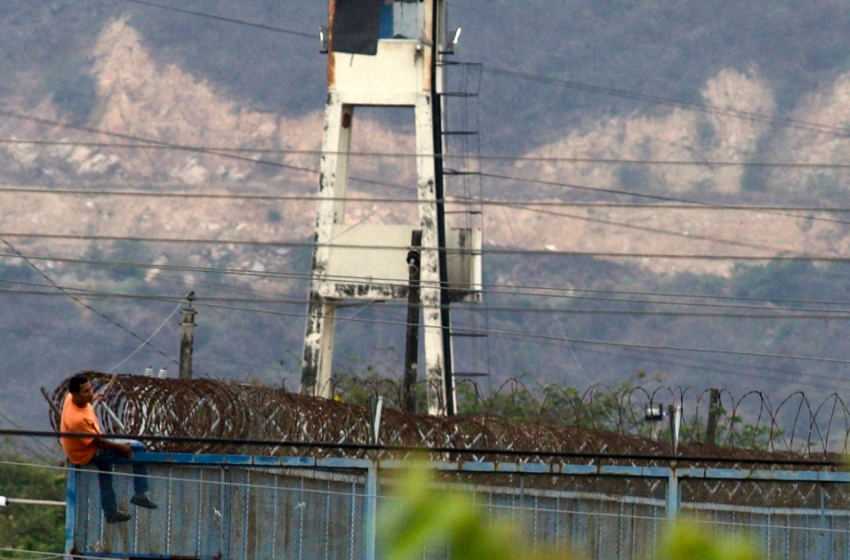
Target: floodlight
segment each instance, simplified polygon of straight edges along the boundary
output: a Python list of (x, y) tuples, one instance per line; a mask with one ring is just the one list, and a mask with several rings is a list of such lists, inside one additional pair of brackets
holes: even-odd
[(645, 413), (645, 421), (661, 421), (664, 415), (663, 410), (663, 405), (659, 404), (650, 404), (646, 406)]
[(328, 53), (328, 49), (329, 31), (326, 26), (320, 26), (319, 36), (321, 44), (321, 49), (320, 53), (324, 54)]
[(455, 48), (458, 44), (462, 29), (458, 26), (452, 34), (451, 39), (445, 47), (445, 49), (441, 51), (441, 54), (454, 54)]
[(454, 32), (450, 43), (451, 47), (452, 52), (453, 51), (455, 46), (458, 44), (460, 36), (461, 36), (462, 28), (458, 27)]

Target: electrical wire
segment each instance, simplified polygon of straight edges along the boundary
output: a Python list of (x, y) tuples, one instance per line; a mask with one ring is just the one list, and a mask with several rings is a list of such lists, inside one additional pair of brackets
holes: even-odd
[[(655, 296), (661, 295), (680, 298), (684, 297), (688, 298), (695, 297), (693, 294), (662, 294), (642, 292), (636, 292), (637, 294)], [(721, 298), (719, 299), (744, 300), (750, 299), (758, 301), (770, 301), (759, 298), (750, 298), (730, 297), (728, 298)], [(826, 301), (818, 301), (813, 303), (832, 304), (839, 304), (842, 302)], [(590, 290), (591, 293), (601, 292), (608, 293), (613, 291), (602, 291)], [(261, 303), (267, 303), (269, 302), (263, 301)], [(225, 297), (220, 299), (226, 299)], [(588, 351), (587, 349), (582, 351)], [(655, 357), (656, 361), (657, 357)]]
[(724, 108), (713, 105), (690, 102), (618, 89), (591, 85), (575, 81), (537, 75), (525, 72), (487, 65), (483, 65), (483, 71), (488, 73), (505, 76), (592, 93), (633, 100), (659, 105), (675, 107), (683, 109), (736, 118), (794, 129), (805, 130), (840, 137), (850, 136), (850, 128), (835, 126), (787, 118), (775, 117), (756, 112)]
[[(542, 214), (630, 229), (645, 232), (678, 237), (690, 240), (717, 243), (736, 247), (740, 247), (778, 252), (786, 251), (785, 249), (766, 245), (710, 236), (630, 224), (630, 223), (551, 211), (537, 207), (544, 203), (523, 204), (499, 201), (502, 205), (512, 208)], [(208, 241), (195, 239), (189, 240), (167, 240), (163, 238), (125, 238), (87, 237), (86, 239), (134, 241), (188, 242), (197, 243), (209, 242), (213, 243), (258, 244), (265, 244), (265, 242), (252, 241), (222, 240)], [(37, 237), (61, 239), (82, 239), (79, 237), (67, 235), (61, 236), (52, 236), (48, 234), (24, 234), (7, 232), (2, 234), (8, 237)], [(821, 220), (842, 223), (850, 223), (850, 222), (820, 218)], [(416, 203), (416, 201), (399, 201), (394, 202)], [(370, 216), (366, 215), (358, 223), (363, 221)], [(370, 202), (377, 202), (372, 199), (364, 199)], [(353, 227), (358, 224), (349, 226)]]
[[(837, 306), (850, 306), (850, 302), (831, 301), (789, 300), (724, 296), (713, 296), (673, 294), (642, 292), (623, 292), (599, 290), (586, 290), (591, 293), (637, 294), (645, 296), (683, 298), (713, 299), (739, 301), (756, 301), (772, 304), (769, 308), (757, 305), (743, 305), (728, 303), (683, 302), (670, 300), (630, 299), (589, 296), (563, 295), (553, 294), (534, 296), (551, 297), (580, 302), (608, 302), (629, 304), (752, 310), (794, 313), (824, 313), (832, 315), (850, 314), (850, 310), (778, 306), (774, 304), (795, 303)], [(184, 299), (182, 295), (166, 294), (136, 294), (62, 286), (67, 290), (72, 291), (80, 297), (95, 298), (139, 299), (151, 301), (161, 301), (178, 302)], [(196, 300), (200, 302), (255, 303), (270, 304), (305, 304), (304, 298), (291, 298), (279, 294), (272, 297), (196, 296)], [(476, 304), (467, 310), (488, 309), (492, 311), (571, 312), (574, 308), (562, 309), (547, 307), (509, 306), (492, 306)], [(45, 296), (55, 296), (62, 295), (51, 291), (23, 290), (0, 290), (0, 293)], [(19, 281), (13, 281), (0, 278), (0, 282), (39, 287), (49, 287), (44, 284)], [(406, 307), (406, 303), (382, 302), (382, 307)], [(486, 290), (488, 294), (523, 295), (491, 290)], [(579, 289), (567, 289), (566, 291), (584, 292)], [(309, 275), (292, 275), (305, 278)]]
[[(644, 304), (685, 305), (700, 307), (716, 307), (746, 309), (762, 309), (762, 307), (725, 304), (691, 303), (671, 301), (675, 299), (705, 299), (723, 301), (743, 301), (768, 303), (774, 306), (781, 304), (840, 306), (850, 306), (850, 301), (797, 299), (739, 296), (622, 290), (587, 289), (576, 287), (559, 288), (548, 286), (516, 284), (491, 284), (485, 283), (480, 286), (487, 294), (514, 297), (533, 297), (588, 301), (601, 301)], [(145, 269), (165, 267), (177, 271), (201, 272), (264, 276), (296, 280), (310, 280), (312, 276), (308, 273), (247, 271), (240, 269), (185, 267), (172, 265), (110, 261), (87, 261), (86, 264)], [(222, 301), (236, 301), (262, 303), (288, 302), (279, 298), (255, 298), (253, 289), (230, 287), (230, 291), (253, 295), (245, 298), (221, 298)], [(131, 294), (118, 294), (110, 292), (63, 286), (67, 290), (90, 296), (101, 294), (113, 297), (137, 297)], [(644, 300), (574, 295), (578, 293), (647, 297), (649, 298), (670, 298), (660, 301), (650, 299)], [(327, 280), (332, 281), (363, 283), (362, 278), (328, 275)], [(46, 284), (4, 279), (0, 278), (0, 282), (37, 287), (50, 287)], [(139, 297), (169, 301), (179, 301), (179, 296), (156, 296), (139, 294)], [(828, 311), (821, 309), (814, 309), (773, 307), (777, 310), (798, 311)], [(61, 261), (60, 257), (36, 257), (31, 254), (30, 258)], [(371, 282), (382, 283), (392, 280), (372, 277)], [(207, 300), (216, 301), (218, 298), (207, 296)], [(220, 288), (222, 284), (208, 284)], [(178, 283), (183, 284), (182, 278)]]
[[(657, 259), (725, 261), (723, 260), (766, 262), (773, 261), (829, 262), (850, 262), (850, 257), (799, 254), (753, 255), (718, 254), (650, 253), (638, 253), (599, 251), (574, 251), (551, 249), (512, 249), (493, 246), (482, 248), (475, 253), (483, 255), (560, 256), (569, 257), (597, 257), (613, 259)], [(120, 241), (173, 244), (232, 245), (260, 247), (295, 248), (314, 248), (322, 246), (329, 246), (338, 249), (352, 249), (382, 251), (407, 251), (410, 246), (376, 245), (363, 245), (336, 243), (320, 244), (310, 242), (280, 241), (258, 241), (234, 239), (170, 238), (97, 235), (51, 234), (1, 232), (0, 237), (78, 241)], [(784, 249), (727, 241), (736, 246), (765, 250), (788, 251)], [(428, 249), (453, 255), (463, 253), (467, 250), (450, 248), (436, 249)], [(90, 263), (95, 261), (83, 259), (51, 259), (45, 258), (42, 260), (56, 260), (62, 262)], [(722, 239), (702, 238), (697, 240), (724, 243)], [(165, 268), (166, 265), (151, 264), (148, 268)], [(17, 257), (17, 255), (0, 253), (0, 257)], [(676, 232), (664, 232), (675, 236)], [(678, 234), (688, 238), (687, 234)]]
[[(720, 211), (764, 212), (771, 211), (791, 211), (807, 213), (850, 213), (850, 207), (842, 207), (734, 204), (721, 204), (696, 201), (690, 202), (666, 202), (662, 204), (520, 199), (495, 199), (459, 197), (450, 197), (434, 201), (450, 205), (468, 205), (472, 202), (480, 206), (511, 207), (536, 212), (536, 207), (547, 208), (601, 208), (626, 209)], [(274, 195), (258, 194), (179, 192), (160, 191), (68, 189), (0, 186), (0, 193), (63, 196), (76, 196), (194, 199), (234, 201), (281, 202), (307, 202), (334, 201), (385, 204), (415, 205), (420, 203), (415, 199), (366, 197), (368, 196), (322, 197), (315, 194)], [(488, 176), (527, 182), (538, 182), (534, 179), (487, 174)], [(565, 183), (545, 182), (549, 185), (599, 190), (593, 187), (583, 187)], [(625, 195), (635, 195), (630, 191), (607, 191)]]
[[(756, 122), (760, 122), (845, 137), (850, 135), (850, 129), (794, 119), (773, 117), (759, 113), (678, 100), (613, 88), (604, 87), (529, 73), (510, 69), (476, 63), (484, 72), (568, 88), (580, 91), (669, 106), (744, 119)], [(125, 2), (168, 11), (285, 34), (307, 38), (316, 39), (318, 35), (248, 21), (162, 5), (144, 0), (121, 0)]]
[[(494, 336), (503, 336), (509, 338), (523, 338), (615, 347), (700, 353), (767, 358), (825, 363), (850, 364), (850, 359), (827, 358), (815, 356), (804, 356), (766, 353), (749, 351), (723, 350), (719, 349), (686, 347), (667, 345), (658, 345), (620, 342), (562, 337), (544, 334), (525, 333), (517, 331), (496, 330), (485, 331), (471, 331), (467, 334)], [(206, 304), (210, 307), (235, 311), (247, 311), (279, 316), (297, 317), (302, 319), (306, 317), (306, 313), (289, 312)], [(403, 321), (398, 321), (348, 318), (340, 315), (336, 321), (345, 321), (369, 324), (379, 324), (400, 327), (406, 327), (407, 323)]]
[[(13, 145), (84, 147), (106, 149), (158, 150), (172, 150), (179, 151), (265, 154), (288, 155), (310, 155), (318, 157), (325, 155), (343, 155), (356, 158), (416, 159), (423, 158), (434, 158), (435, 154), (424, 153), (341, 151), (310, 149), (254, 148), (242, 148), (238, 147), (170, 144), (129, 144), (82, 141), (0, 138), (0, 144)], [(475, 153), (473, 158), (483, 161), (504, 161), (538, 163), (565, 163), (607, 165), (630, 165), (688, 167), (748, 167), (790, 169), (850, 169), (850, 164), (838, 163), (730, 161), (708, 160), (643, 160), (616, 158), (600, 158), (557, 156), (539, 156)], [(468, 153), (463, 152), (459, 154), (445, 154), (441, 156), (447, 161), (469, 157)], [(464, 174), (475, 174), (475, 172), (464, 172)]]
[[(94, 313), (109, 323), (134, 337), (140, 340), (145, 341), (139, 335), (123, 325), (77, 298), (74, 294), (63, 291), (62, 287), (55, 283), (53, 279), (36, 266), (32, 261), (37, 259), (32, 259), (21, 253), (4, 238), (0, 235), (0, 241), (13, 251), (15, 257), (23, 259), (25, 263), (53, 286), (76, 303)], [(175, 364), (180, 364), (149, 342), (145, 342), (149, 347)]]
[[(22, 444), (28, 451), (43, 461), (48, 462), (48, 463), (55, 459), (59, 454), (57, 450), (49, 447), (38, 438), (36, 438), (35, 443), (44, 450), (44, 451), (38, 451), (31, 447), (25, 443)], [(23, 427), (1, 412), (0, 413), (0, 417), (17, 429), (21, 430), (25, 429)], [(48, 453), (47, 457), (42, 454), (45, 451)]]
[(660, 228), (637, 225), (594, 217), (577, 215), (530, 207), (524, 205), (509, 205), (514, 209), (521, 209), (536, 213), (565, 218), (586, 222), (625, 228), (631, 230), (677, 237), (690, 240), (717, 243), (730, 246), (778, 252), (786, 251), (786, 249), (766, 245), (691, 233), (687, 232), (673, 231)]
[(142, 0), (120, 0), (120, 1), (173, 12), (188, 15), (194, 16), (221, 22), (241, 25), (257, 29), (312, 39), (318, 41), (319, 38), (318, 33), (312, 34), (258, 23), (201, 12), (168, 6)]
[[(69, 258), (54, 256), (27, 255), (28, 259), (108, 267), (139, 269), (151, 269), (239, 276), (309, 280), (312, 275), (285, 272), (259, 271), (229, 268), (156, 264)], [(502, 288), (509, 288), (511, 292), (498, 291), (499, 285), (492, 285), (498, 290), (491, 293), (519, 296), (535, 296), (569, 298), (573, 300), (572, 296), (554, 294), (550, 292), (618, 293), (635, 295), (658, 296), (665, 295), (682, 298), (710, 298), (774, 302), (778, 300), (767, 298), (754, 298), (723, 296), (706, 296), (690, 294), (656, 294), (649, 292), (634, 292), (628, 291), (620, 292), (605, 290), (585, 290), (574, 288), (528, 287), (530, 286), (507, 285)], [(843, 302), (812, 300), (782, 300), (788, 303), (803, 303), (833, 305), (849, 305)], [(333, 281), (363, 284), (361, 277), (328, 276), (328, 280)], [(16, 254), (0, 253), (0, 257), (24, 258)], [(372, 282), (388, 282), (391, 280), (374, 278)], [(536, 290), (549, 293), (537, 294)], [(528, 290), (527, 292), (515, 291), (522, 289)]]
[[(204, 153), (259, 164), (269, 165), (315, 174), (319, 172), (312, 168), (297, 166), (242, 156), (217, 150), (194, 149), (184, 146), (121, 133), (117, 133), (94, 128), (75, 125), (66, 122), (27, 115), (10, 111), (0, 111), (0, 115), (59, 127), (73, 129), (143, 142), (157, 146), (176, 149), (189, 149), (197, 153)], [(684, 202), (680, 199), (656, 195), (634, 193), (612, 189), (593, 188), (576, 185), (571, 185), (539, 180), (530, 180), (507, 176), (498, 176), (494, 174), (482, 175), (497, 178), (508, 179), (568, 188), (633, 196), (655, 200), (664, 200), (674, 202)], [(400, 185), (352, 177), (350, 180), (399, 189)], [(831, 221), (825, 218), (814, 217), (813, 219)]]
[[(699, 111), (788, 127), (806, 130), (843, 137), (850, 135), (850, 130), (845, 128), (785, 118), (779, 118), (754, 112), (719, 107), (712, 105), (689, 102), (623, 90), (586, 84), (572, 80), (565, 80), (482, 64), (478, 64), (484, 72), (513, 77), (540, 83), (551, 84), (586, 92), (599, 94)], [(223, 22), (247, 26), (258, 29), (314, 39), (317, 35), (273, 26), (163, 5), (143, 0), (121, 0), (125, 2)]]
[[(511, 180), (535, 184), (539, 184), (567, 189), (586, 191), (595, 191), (601, 193), (621, 195), (675, 203), (693, 204), (697, 208), (709, 208), (713, 205), (697, 201), (690, 201), (674, 197), (605, 188), (592, 187), (537, 179), (521, 178), (498, 174), (482, 174), (482, 176), (506, 180)], [(804, 217), (813, 221), (850, 225), (850, 221), (808, 215), (804, 216), (782, 212), (783, 208), (779, 206), (779, 210), (767, 209), (763, 210), (767, 213), (783, 217), (798, 218)], [(788, 207), (792, 212), (794, 207)], [(541, 213), (545, 213), (544, 209), (540, 211)]]
[[(761, 375), (729, 370), (719, 370), (715, 367), (708, 367), (694, 366), (692, 362), (703, 363), (714, 363), (704, 359), (688, 358), (690, 365), (686, 364), (689, 369), (702, 369), (714, 372), (748, 377), (756, 377), (775, 380), (775, 377), (771, 375)], [(775, 373), (791, 375), (799, 375), (799, 372), (784, 372), (779, 370), (749, 365), (745, 368), (761, 370), (771, 373)], [(807, 373), (807, 377), (821, 378), (834, 381), (838, 384), (843, 384), (843, 378)], [(651, 359), (655, 362), (664, 363), (671, 363), (674, 365), (682, 365), (681, 360), (677, 362), (668, 358), (660, 358), (657, 354), (653, 354)], [(266, 367), (272, 367), (277, 364), (261, 364), (253, 361), (251, 364), (241, 364), (246, 365)], [(585, 349), (578, 350), (582, 352), (611, 355), (611, 352), (602, 352)], [(812, 385), (824, 387), (834, 388), (836, 385), (821, 385), (807, 381), (807, 385)], [(239, 362), (235, 362), (231, 359), (227, 359), (225, 363), (240, 365)], [(226, 300), (226, 298), (210, 298), (216, 301), (221, 301)], [(728, 366), (740, 366), (740, 364), (723, 363)], [(205, 307), (204, 303), (200, 302), (198, 307)], [(222, 360), (218, 357), (216, 357), (217, 362)], [(36, 336), (46, 336), (35, 333)], [(49, 338), (63, 338), (61, 337), (48, 337)], [(90, 341), (95, 344), (98, 342)]]
[[(710, 348), (698, 348), (663, 345), (641, 344), (554, 336), (550, 335), (491, 329), (486, 332), (478, 331), (471, 334), (538, 340), (546, 340), (579, 344), (607, 346), (611, 347), (701, 353), (756, 357), (828, 363), (850, 364), (850, 360), (807, 356), (787, 355), (746, 351), (726, 350)], [(211, 304), (203, 304), (207, 307), (235, 311), (241, 311), (265, 314), (269, 315), (295, 317), (303, 319), (307, 316), (305, 312), (286, 312), (263, 309), (236, 307)], [(340, 316), (337, 320), (367, 324), (376, 324), (403, 327), (407, 326), (407, 322), (356, 318)]]
[(148, 345), (151, 339), (159, 333), (159, 332), (177, 312), (181, 307), (183, 303), (178, 303), (172, 311), (160, 325), (154, 330), (150, 336), (146, 339), (132, 352), (126, 357), (107, 370), (107, 373), (112, 373), (119, 367), (130, 359), (147, 345)]
[[(751, 309), (760, 310), (764, 313), (668, 311), (617, 309), (598, 309), (556, 308), (496, 306), (491, 305), (463, 307), (452, 305), (452, 309), (478, 313), (526, 313), (556, 315), (632, 316), (651, 317), (724, 318), (786, 320), (791, 319), (804, 320), (850, 320), (850, 310), (818, 310), (784, 309), (757, 307), (748, 307)], [(300, 305), (307, 304), (305, 299), (280, 299), (219, 297), (208, 297), (195, 299), (198, 306), (209, 302), (224, 303), (250, 303)], [(160, 301), (177, 302), (180, 308), (182, 298), (178, 296), (152, 296), (99, 292), (101, 293), (78, 293), (74, 295), (83, 299), (127, 299), (147, 301)], [(63, 297), (60, 293), (22, 290), (0, 290), (0, 295), (7, 295), (49, 297)], [(381, 307), (406, 309), (407, 304), (401, 303), (381, 302)], [(432, 306), (422, 304), (421, 308), (448, 308), (448, 305)], [(669, 303), (653, 302), (656, 304), (669, 306)], [(674, 304), (684, 306), (695, 304)], [(146, 345), (142, 344), (137, 351)]]
[(4, 327), (0, 327), (0, 331), (20, 335), (23, 339), (38, 338), (50, 340), (56, 340), (78, 344), (94, 345), (103, 347), (109, 344), (115, 344), (114, 341), (102, 340), (92, 338), (90, 339), (49, 334), (35, 330), (23, 330)]
[[(0, 110), (0, 116), (60, 128), (73, 130), (146, 143), (150, 145), (179, 150), (187, 150), (185, 146), (168, 142), (100, 129), (42, 117), (38, 117), (8, 110)], [(188, 149), (192, 152), (213, 155), (234, 160), (286, 169), (314, 174), (319, 172), (312, 168), (286, 164), (257, 158), (253, 158), (219, 150), (198, 150)]]

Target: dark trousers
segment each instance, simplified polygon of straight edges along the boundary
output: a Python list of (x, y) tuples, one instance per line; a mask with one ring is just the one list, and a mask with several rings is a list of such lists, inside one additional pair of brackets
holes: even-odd
[[(122, 457), (117, 451), (100, 447), (89, 464), (95, 465), (99, 471), (98, 478), (102, 508), (105, 514), (110, 515), (118, 511), (116, 497), (113, 486), (112, 472), (114, 462)], [(133, 480), (135, 494), (145, 494), (148, 490), (147, 472), (144, 465), (133, 463), (132, 470), (134, 475)], [(134, 452), (147, 452), (145, 445), (140, 442), (132, 440), (115, 440), (124, 443), (128, 443)]]

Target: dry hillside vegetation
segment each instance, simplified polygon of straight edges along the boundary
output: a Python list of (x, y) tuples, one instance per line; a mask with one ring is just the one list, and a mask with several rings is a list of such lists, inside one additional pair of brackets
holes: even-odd
[[(240, 149), (227, 157), (207, 152), (141, 147), (5, 145), (0, 150), (8, 182), (66, 187), (91, 184), (103, 187), (233, 194), (314, 194), (318, 174), (293, 170), (283, 166), (317, 169), (323, 117), (319, 112), (296, 118), (246, 109), (173, 64), (157, 64), (142, 36), (122, 18), (104, 27), (93, 51), (97, 104), (85, 126), (111, 132), (112, 136), (24, 121), (3, 121), (0, 133), (6, 137), (128, 144), (162, 144)], [(484, 242), (495, 246), (564, 251), (699, 254), (773, 255), (787, 253), (844, 254), (848, 248), (845, 225), (817, 219), (819, 215), (701, 210), (578, 208), (547, 206), (542, 213), (518, 208), (487, 207)], [(225, 200), (27, 195), (5, 193), (0, 211), (0, 231), (8, 232), (224, 240), (292, 241), (310, 238), (314, 221), (313, 202), (259, 202)], [(535, 158), (585, 158), (743, 162), (758, 156), (774, 161), (832, 162), (845, 160), (850, 148), (848, 141), (809, 130), (779, 128), (752, 120), (675, 108), (655, 114), (634, 114), (585, 122), (526, 155)], [(629, 174), (616, 166), (551, 161), (524, 161), (501, 170), (518, 176), (586, 186), (659, 193), (693, 199), (742, 193), (745, 170), (739, 166), (651, 166)], [(767, 115), (774, 113), (772, 86), (752, 71), (723, 70), (705, 84), (702, 97), (711, 105)], [(415, 180), (412, 158), (354, 157), (352, 176), (398, 185), (390, 188), (352, 180), (349, 193), (413, 199)], [(837, 79), (831, 89), (804, 97), (793, 117), (803, 120), (838, 124), (847, 120), (850, 74)], [(357, 119), (353, 151), (412, 154), (415, 146), (409, 133), (369, 118)], [(354, 202), (348, 208), (347, 221), (414, 222), (416, 207)], [(836, 171), (785, 169), (768, 174), (769, 189), (794, 193), (815, 182), (838, 179)], [(523, 183), (486, 185), (486, 197), (566, 201), (570, 189), (544, 188)], [(656, 272), (700, 271), (729, 272), (728, 261), (644, 260)], [(38, 240), (20, 244), (26, 248), (79, 253), (89, 248), (77, 241)], [(58, 113), (46, 99), (25, 112), (54, 120)], [(249, 265), (272, 269), (284, 264), (272, 257)], [(216, 257), (209, 249), (192, 254), (197, 261)]]

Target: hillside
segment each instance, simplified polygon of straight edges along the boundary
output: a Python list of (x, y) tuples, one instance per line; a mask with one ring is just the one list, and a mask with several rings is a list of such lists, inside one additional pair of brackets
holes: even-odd
[[(842, 264), (658, 258), (658, 254), (734, 255), (761, 259), (806, 254), (842, 258), (850, 249), (845, 215), (814, 209), (847, 205), (844, 162), (850, 154), (843, 127), (850, 117), (850, 75), (844, 10), (831, 3), (806, 4), (767, 0), (743, 7), (718, 1), (695, 5), (572, 2), (553, 11), (551, 3), (530, 2), (522, 19), (510, 2), (458, 2), (450, 18), (465, 27), (459, 57), (484, 63), (479, 99), (458, 116), (479, 122), (483, 197), (512, 203), (484, 206), (485, 245), (503, 251), (484, 261), (490, 312), (457, 311), (456, 324), (510, 333), (457, 348), (459, 370), (488, 370), (493, 385), (528, 372), (536, 381), (580, 385), (622, 379), (640, 369), (664, 372), (667, 382), (748, 389), (771, 378), (771, 391), (837, 389), (843, 356), (843, 305), (800, 304), (813, 318), (780, 320), (746, 317), (801, 301), (848, 301)], [(175, 366), (148, 346), (124, 361), (147, 337), (165, 354), (176, 356), (177, 319), (174, 301), (106, 297), (77, 301), (42, 294), (57, 285), (147, 298), (197, 293), (212, 300), (199, 317), (198, 371), (216, 377), (297, 383), (310, 240), (315, 216), (312, 200), (255, 198), (315, 194), (324, 94), (324, 63), (317, 40), (123, 2), (11, 2), (0, 7), (0, 47), (9, 54), (1, 64), (0, 229), (9, 245), (32, 258), (0, 257), (3, 287), (39, 293), (6, 295), (0, 318), (10, 352), (0, 369), (0, 381), (9, 386), (8, 415), (32, 426), (43, 421), (38, 385), (50, 386), (75, 369), (139, 371), (148, 365)], [(352, 195), (413, 199), (411, 115), (364, 110), (357, 113), (354, 151), (404, 154), (405, 157), (354, 157)], [(402, 340), (390, 323), (404, 320), (404, 308), (376, 305), (353, 311), (339, 329), (338, 367), (341, 371), (398, 373)], [(325, 16), (323, 4), (257, 1), (245, 6), (214, 0), (181, 2), (181, 8), (303, 32), (316, 29)], [(753, 298), (736, 302), (750, 311), (699, 314), (668, 296), (617, 307), (603, 298), (636, 293)], [(409, 222), (414, 204), (350, 203), (347, 221)], [(652, 347), (710, 348), (753, 351), (761, 357), (617, 349), (580, 340)], [(499, 294), (517, 287), (554, 288), (561, 299)], [(779, 167), (740, 165), (749, 162), (786, 162), (808, 166)], [(778, 356), (826, 357), (836, 362), (789, 360)], [(701, 202), (695, 207), (663, 208), (674, 200)], [(573, 251), (607, 254), (596, 258), (562, 255)], [(764, 207), (756, 212), (723, 208), (730, 205)], [(164, 197), (179, 192), (220, 198)], [(610, 253), (637, 253), (641, 258), (614, 258)], [(609, 191), (625, 191), (637, 197), (613, 197)], [(71, 189), (100, 195), (56, 194)]]

